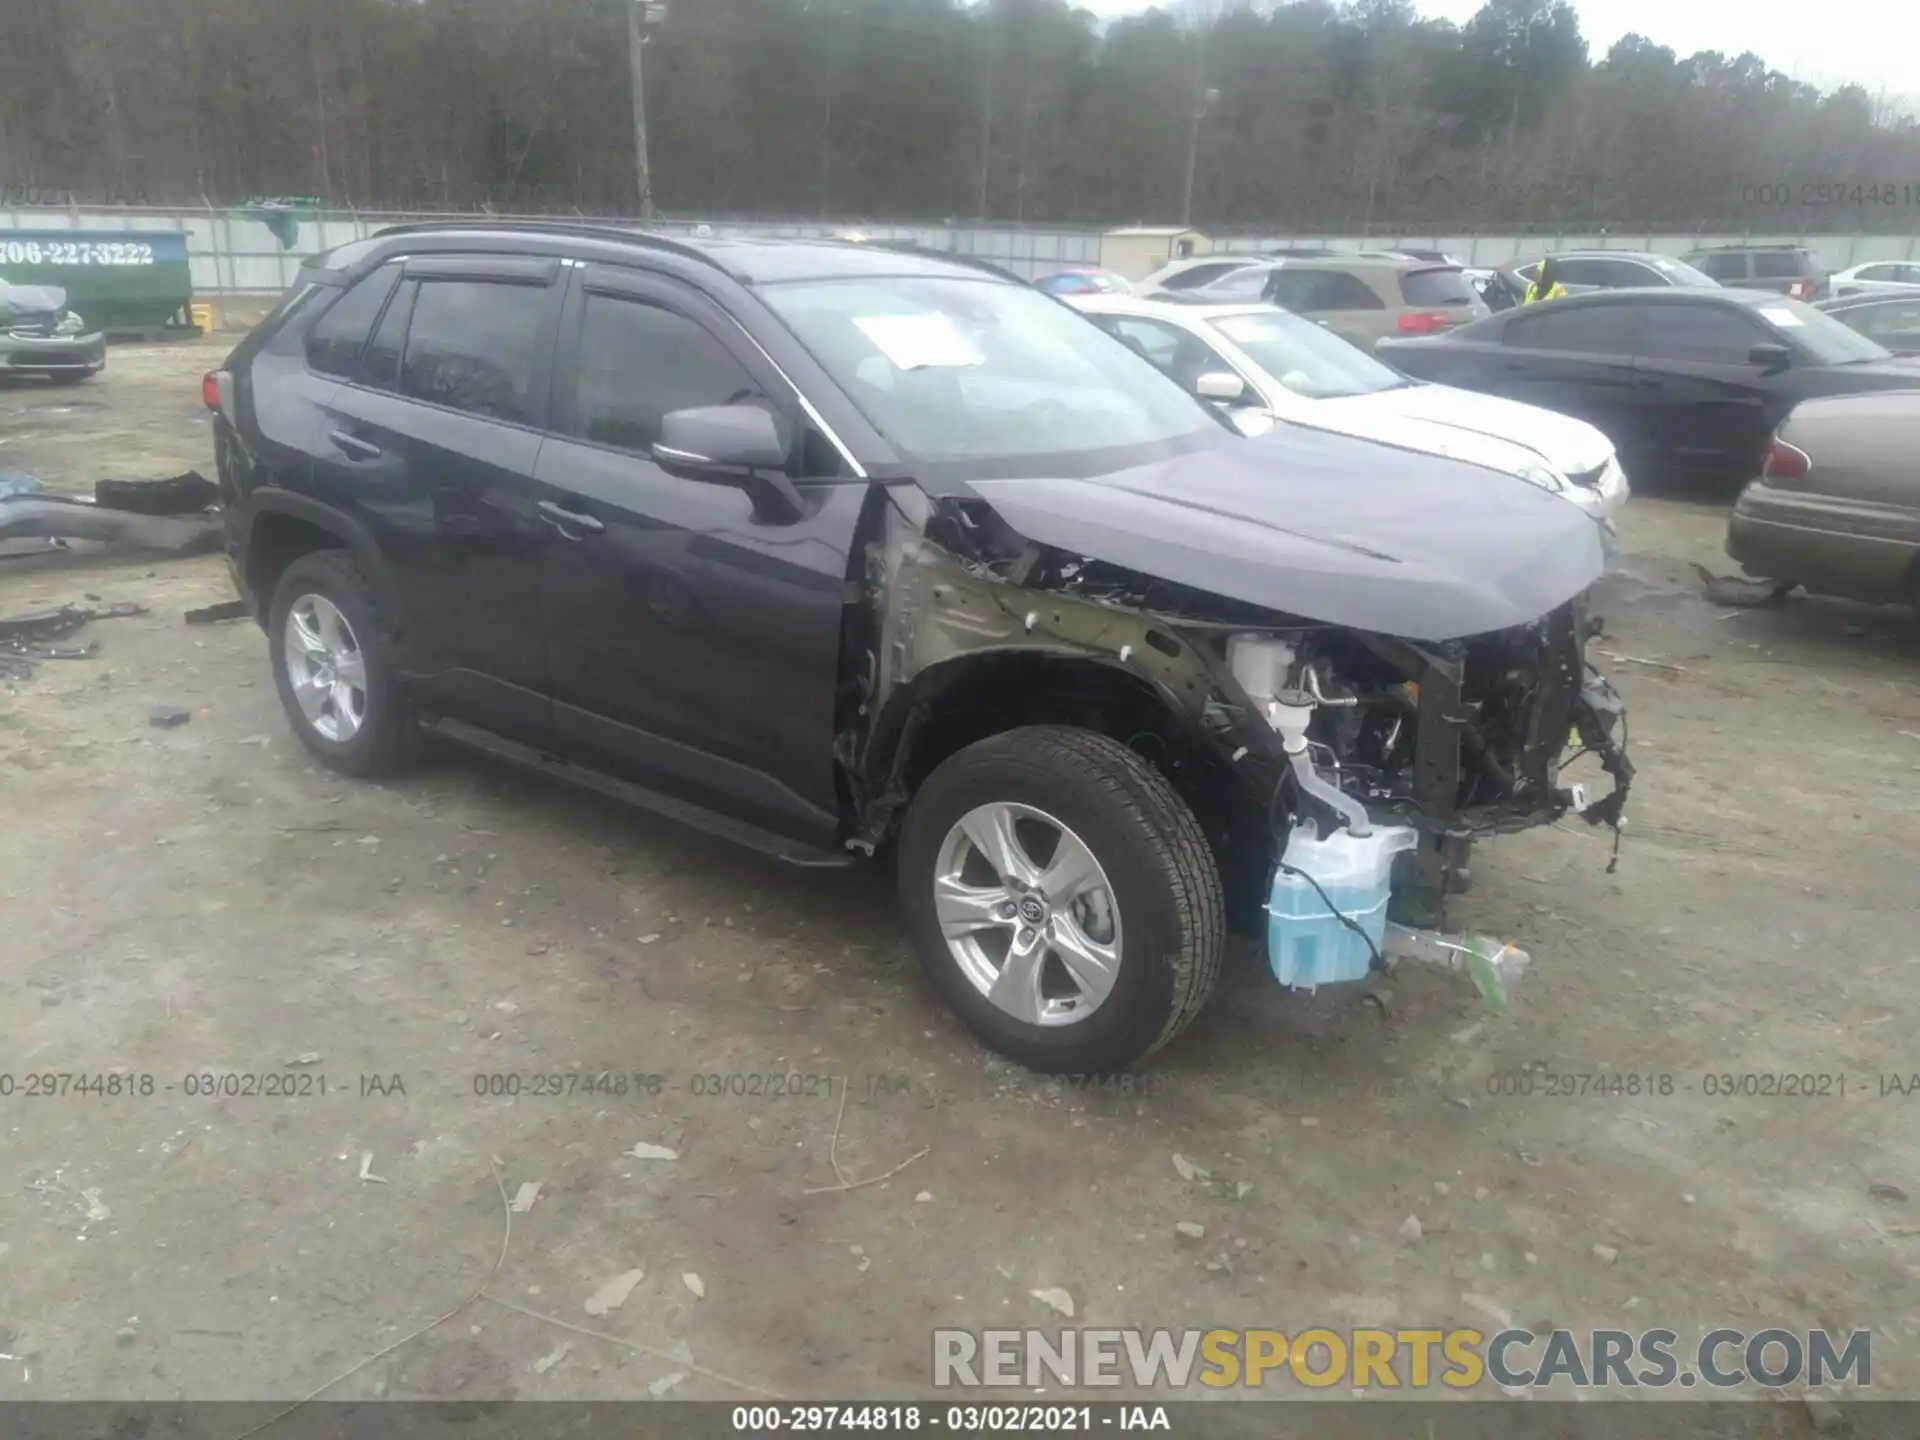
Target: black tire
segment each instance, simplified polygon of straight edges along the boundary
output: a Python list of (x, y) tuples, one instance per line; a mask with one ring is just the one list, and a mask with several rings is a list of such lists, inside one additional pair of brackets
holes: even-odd
[[(403, 768), (416, 754), (416, 724), (398, 681), (389, 629), (374, 607), (369, 584), (352, 554), (341, 549), (303, 554), (288, 565), (275, 586), (268, 612), (271, 663), (280, 699), (299, 740), (330, 769), (361, 778), (387, 774)], [(285, 655), (287, 616), (303, 595), (321, 595), (338, 609), (352, 631), (365, 667), (365, 716), (357, 733), (339, 742), (320, 734), (305, 716), (294, 693)]]
[[(988, 737), (949, 758), (919, 787), (900, 836), (898, 877), (909, 933), (928, 976), (953, 1010), (985, 1044), (1033, 1069), (1048, 1073), (1101, 1074), (1126, 1069), (1168, 1042), (1202, 1010), (1220, 975), (1225, 935), (1223, 892), (1208, 841), (1193, 813), (1164, 778), (1124, 745), (1099, 733), (1064, 726), (1033, 726)], [(1083, 840), (1105, 871), (1122, 916), (1120, 964), (1111, 992), (1086, 1018), (1064, 1025), (1033, 1025), (1000, 1009), (970, 981), (947, 947), (934, 906), (935, 870), (943, 842), (954, 825), (975, 807), (997, 801), (1028, 805), (1060, 820)]]

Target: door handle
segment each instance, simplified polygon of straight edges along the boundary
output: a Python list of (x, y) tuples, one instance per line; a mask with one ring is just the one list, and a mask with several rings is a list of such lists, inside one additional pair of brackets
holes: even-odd
[(1658, 378), (1645, 376), (1636, 378), (1636, 384), (1639, 388), (1651, 390), (1663, 389), (1664, 381)]
[(335, 430), (330, 433), (328, 438), (338, 449), (355, 458), (368, 459), (379, 459), (383, 452), (379, 446), (342, 430)]
[(568, 510), (552, 501), (538, 501), (536, 508), (549, 522), (564, 530), (571, 529), (590, 534), (604, 533), (605, 524), (593, 516)]

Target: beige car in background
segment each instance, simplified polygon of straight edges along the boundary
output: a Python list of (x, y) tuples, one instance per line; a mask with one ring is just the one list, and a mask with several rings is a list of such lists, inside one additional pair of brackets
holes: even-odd
[(1745, 486), (1731, 515), (1725, 549), (1749, 574), (1821, 593), (1872, 602), (1920, 600), (1920, 471), (1913, 458), (1920, 453), (1920, 391), (1892, 391), (1803, 401), (1790, 412), (1769, 445), (1762, 475)]
[(1209, 283), (1183, 292), (1190, 298), (1212, 302), (1260, 302), (1274, 305), (1309, 319), (1370, 354), (1381, 339), (1437, 334), (1493, 313), (1462, 267), (1456, 264), (1382, 255), (1269, 259), (1257, 265), (1242, 267)]

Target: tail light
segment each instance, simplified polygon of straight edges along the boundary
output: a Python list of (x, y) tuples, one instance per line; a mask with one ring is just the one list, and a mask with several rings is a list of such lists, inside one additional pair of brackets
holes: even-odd
[(219, 372), (207, 372), (202, 378), (202, 402), (209, 411), (218, 411), (221, 406), (221, 377)]
[(1762, 477), (1771, 482), (1797, 483), (1807, 477), (1811, 469), (1811, 459), (1804, 451), (1775, 437), (1770, 441), (1762, 471)]
[(1455, 317), (1443, 313), (1431, 311), (1413, 311), (1400, 314), (1397, 320), (1397, 330), (1403, 334), (1431, 334), (1451, 327), (1456, 321)]
[(1803, 279), (1791, 281), (1788, 292), (1789, 297), (1804, 300), (1812, 299), (1815, 288), (1815, 282)]

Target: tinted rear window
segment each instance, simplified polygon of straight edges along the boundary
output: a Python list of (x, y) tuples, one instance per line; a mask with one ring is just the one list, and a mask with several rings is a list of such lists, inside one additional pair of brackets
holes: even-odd
[(1595, 304), (1572, 307), (1547, 302), (1524, 312), (1505, 325), (1502, 338), (1504, 344), (1529, 349), (1592, 354), (1631, 355), (1635, 307), (1631, 304)]
[(1477, 298), (1463, 271), (1456, 268), (1436, 268), (1407, 272), (1400, 277), (1402, 295), (1408, 305), (1418, 306), (1472, 305)]
[(533, 381), (541, 362), (541, 337), (551, 293), (543, 287), (492, 282), (433, 280), (422, 282), (414, 306), (401, 375), (401, 392), (417, 399), (500, 420), (527, 423), (533, 419)]
[(306, 336), (306, 356), (311, 368), (324, 374), (348, 378), (355, 371), (362, 350), (400, 271), (398, 265), (388, 265), (359, 281), (323, 313)]

